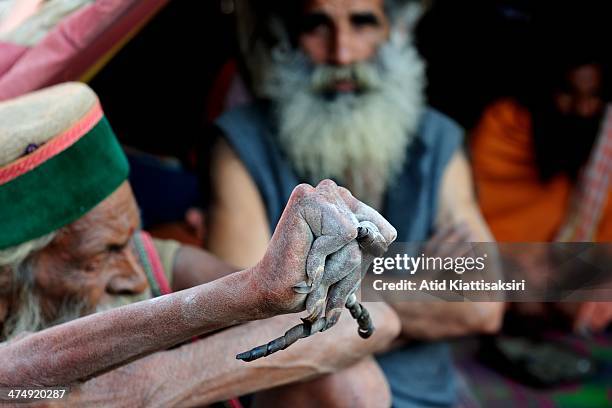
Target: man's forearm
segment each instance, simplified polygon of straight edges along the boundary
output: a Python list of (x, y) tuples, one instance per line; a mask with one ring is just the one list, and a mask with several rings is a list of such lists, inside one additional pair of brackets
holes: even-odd
[[(504, 303), (470, 302), (447, 302), (433, 301), (431, 302), (403, 302), (391, 304), (402, 320), (402, 336), (406, 339), (416, 339), (433, 340), (479, 333), (495, 333), (501, 325), (504, 307)], [(456, 242), (493, 242), (493, 238), (479, 210), (474, 193), (470, 166), (463, 152), (458, 150), (447, 164), (439, 190), (439, 204), (436, 223), (439, 232), (449, 227), (456, 228), (463, 224), (467, 229), (468, 234), (460, 233), (444, 243), (449, 244)], [(497, 273), (493, 265), (489, 264), (488, 273)]]
[[(130, 398), (134, 405), (159, 406), (197, 406), (285, 384), (304, 380), (335, 371), (352, 364), (368, 355), (386, 348), (399, 332), (399, 322), (394, 312), (382, 303), (367, 305), (377, 326), (377, 330), (370, 339), (364, 340), (358, 336), (356, 323), (345, 313), (337, 325), (330, 330), (299, 341), (291, 347), (277, 354), (249, 363), (236, 360), (234, 355), (257, 345), (262, 344), (279, 335), (299, 321), (297, 315), (280, 316), (260, 322), (234, 327), (174, 350), (157, 353), (89, 381), (73, 392), (72, 397), (78, 403), (99, 402), (111, 402), (115, 398)], [(119, 393), (128, 388), (130, 392), (125, 395), (108, 394), (109, 389)]]
[(402, 337), (406, 339), (434, 340), (480, 333), (494, 333), (500, 328), (505, 303), (473, 302), (433, 302), (401, 302), (390, 304), (399, 316), (402, 326)]
[(64, 385), (84, 379), (152, 352), (169, 347), (197, 335), (247, 321), (269, 317), (269, 313), (260, 308), (261, 302), (250, 278), (250, 269), (230, 275), (210, 283), (179, 292), (78, 319), (0, 346), (0, 385), (14, 386), (39, 385), (49, 386)]

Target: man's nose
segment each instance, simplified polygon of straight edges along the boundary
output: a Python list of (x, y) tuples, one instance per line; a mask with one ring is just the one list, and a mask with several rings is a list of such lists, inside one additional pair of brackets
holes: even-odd
[(107, 286), (107, 292), (114, 294), (139, 294), (148, 288), (148, 281), (145, 273), (142, 267), (136, 258), (132, 250), (128, 246), (123, 252), (121, 261), (117, 265), (117, 270), (115, 275), (109, 282)]
[(343, 66), (352, 64), (356, 62), (356, 56), (352, 42), (350, 30), (344, 27), (338, 27), (334, 32), (332, 38), (332, 43), (330, 49), (329, 61), (331, 65)]

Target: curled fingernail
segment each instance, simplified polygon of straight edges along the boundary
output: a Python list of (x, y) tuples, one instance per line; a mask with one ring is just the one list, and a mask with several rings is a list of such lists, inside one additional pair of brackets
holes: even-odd
[(330, 328), (336, 324), (339, 319), (341, 315), (342, 310), (340, 309), (333, 309), (329, 314), (329, 318), (327, 319), (327, 323), (324, 330), (326, 330)]
[(294, 291), (299, 294), (307, 294), (311, 292), (312, 288), (312, 286), (307, 283), (308, 282), (303, 281), (293, 286)]

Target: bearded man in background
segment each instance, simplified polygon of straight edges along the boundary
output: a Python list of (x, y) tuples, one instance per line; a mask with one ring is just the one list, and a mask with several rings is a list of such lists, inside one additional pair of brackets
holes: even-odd
[[(425, 84), (423, 64), (410, 41), (409, 28), (417, 9), (402, 1), (366, 0), (308, 0), (299, 2), (269, 2), (248, 12), (238, 8), (243, 54), (254, 103), (227, 112), (215, 122), (219, 138), (212, 155), (212, 185), (214, 193), (210, 216), (210, 250), (233, 264), (244, 266), (253, 265), (264, 251), (292, 188), (302, 181), (313, 182), (328, 177), (351, 189), (355, 196), (377, 209), (398, 228), (398, 241), (427, 241), (434, 235), (435, 241), (491, 241), (491, 236), (475, 204), (468, 165), (461, 148), (462, 132), (454, 122), (424, 104), (423, 89)], [(395, 349), (377, 358), (392, 388), (394, 406), (449, 406), (455, 404), (454, 372), (448, 347), (442, 340), (449, 337), (497, 330), (501, 321), (502, 303), (428, 303), (406, 302), (393, 304), (402, 322), (402, 340)]]

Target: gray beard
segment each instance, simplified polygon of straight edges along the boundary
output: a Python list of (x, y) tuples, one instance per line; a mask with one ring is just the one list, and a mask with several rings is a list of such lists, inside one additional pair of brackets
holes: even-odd
[(58, 308), (54, 318), (50, 320), (45, 317), (40, 304), (39, 297), (29, 285), (24, 285), (19, 293), (17, 310), (9, 316), (3, 327), (2, 334), (3, 339), (10, 340), (27, 333), (32, 333), (79, 318), (87, 313), (85, 303), (77, 301), (64, 301)]
[(85, 301), (73, 300), (66, 300), (59, 305), (56, 310), (52, 319), (45, 318), (38, 296), (34, 290), (28, 286), (23, 286), (20, 292), (17, 310), (9, 318), (5, 323), (2, 329), (2, 333), (0, 339), (10, 340), (27, 333), (33, 333), (57, 325), (68, 322), (93, 313), (98, 313), (110, 310), (132, 303), (133, 299), (129, 296), (117, 295), (112, 297), (108, 302), (97, 305), (93, 311)]
[(73, 299), (65, 298), (61, 303), (56, 305), (51, 318), (45, 316), (41, 304), (40, 298), (34, 286), (34, 273), (31, 262), (26, 260), (15, 266), (14, 279), (17, 283), (18, 288), (15, 293), (16, 303), (6, 321), (1, 325), (0, 342), (17, 338), (25, 334), (37, 332), (56, 325), (71, 321), (83, 316), (96, 312), (101, 312), (125, 305), (133, 301), (132, 296), (116, 295), (109, 298), (105, 303), (96, 305), (94, 309), (83, 299)]
[[(356, 197), (379, 209), (384, 193), (406, 163), (406, 152), (416, 133), (424, 105), (424, 64), (412, 46), (401, 47), (388, 43), (381, 47), (376, 57), (371, 61), (354, 65), (355, 70), (322, 66), (314, 67), (298, 50), (275, 61), (267, 72), (261, 85), (261, 95), (273, 101), (278, 125), (278, 139), (282, 149), (291, 161), (298, 176), (314, 185), (323, 179), (331, 178), (350, 189)], [(346, 78), (354, 79), (360, 91), (353, 93), (329, 95), (325, 89), (329, 80)]]

